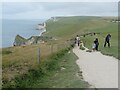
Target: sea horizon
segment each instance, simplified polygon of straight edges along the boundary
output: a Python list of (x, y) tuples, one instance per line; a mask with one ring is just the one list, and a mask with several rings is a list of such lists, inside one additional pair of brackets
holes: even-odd
[(25, 38), (30, 38), (32, 36), (37, 36), (41, 35), (42, 31), (38, 30), (36, 30), (37, 25), (40, 23), (46, 22), (45, 21), (45, 19), (1, 19), (2, 21), (2, 47), (0, 47), (1, 48), (3, 48), (12, 47), (13, 45), (14, 40), (16, 35), (19, 35)]

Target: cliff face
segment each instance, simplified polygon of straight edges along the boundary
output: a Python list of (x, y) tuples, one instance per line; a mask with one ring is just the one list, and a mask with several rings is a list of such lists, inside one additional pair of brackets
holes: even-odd
[(23, 37), (19, 35), (16, 36), (14, 41), (13, 46), (17, 46), (28, 45), (34, 44), (43, 43), (47, 41), (48, 40), (52, 39), (52, 37), (46, 37), (41, 35), (45, 32), (46, 32), (46, 23), (45, 22), (42, 24), (38, 24), (37, 28), (35, 29), (40, 30), (42, 30), (41, 34), (39, 35), (41, 36), (31, 36), (30, 38), (26, 39)]
[(42, 30), (46, 29), (46, 23), (45, 22), (42, 24), (38, 24), (36, 28), (36, 30)]
[(26, 39), (19, 35), (18, 34), (15, 38), (13, 45), (16, 46), (24, 45), (27, 40)]
[(47, 40), (53, 39), (51, 38), (53, 37), (49, 37), (39, 36), (31, 36), (30, 38), (26, 39), (19, 35), (18, 34), (15, 38), (13, 45), (16, 46), (29, 45), (33, 44), (37, 44), (47, 42)]

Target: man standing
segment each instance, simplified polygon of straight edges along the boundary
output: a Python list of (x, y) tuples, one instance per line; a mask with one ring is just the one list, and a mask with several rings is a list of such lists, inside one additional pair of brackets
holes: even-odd
[(111, 36), (112, 35), (108, 34), (105, 39), (104, 47), (106, 47), (107, 42), (108, 43), (108, 47), (110, 47), (110, 41), (109, 43)]

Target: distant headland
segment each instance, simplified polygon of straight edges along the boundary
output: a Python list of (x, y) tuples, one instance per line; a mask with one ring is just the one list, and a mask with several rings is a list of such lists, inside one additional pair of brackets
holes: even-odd
[(16, 35), (15, 39), (13, 43), (13, 46), (17, 46), (28, 45), (34, 44), (43, 43), (47, 41), (45, 40), (52, 39), (52, 37), (45, 37), (41, 35), (46, 32), (46, 23), (44, 22), (45, 23), (38, 24), (36, 28), (36, 30), (40, 30), (41, 31), (39, 35), (37, 36), (31, 36), (31, 37), (27, 39), (19, 35)]

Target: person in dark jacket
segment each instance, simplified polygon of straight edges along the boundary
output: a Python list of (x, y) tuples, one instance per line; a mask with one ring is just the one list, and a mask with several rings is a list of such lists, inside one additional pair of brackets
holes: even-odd
[(98, 51), (99, 42), (97, 37), (94, 42), (95, 42), (96, 46), (95, 47), (96, 51)]
[(109, 48), (110, 46), (110, 40), (111, 36), (112, 35), (108, 34), (105, 39), (105, 40), (104, 46), (105, 48), (107, 43)]
[(77, 43), (77, 39), (75, 37), (74, 42), (75, 40), (75, 45)]

